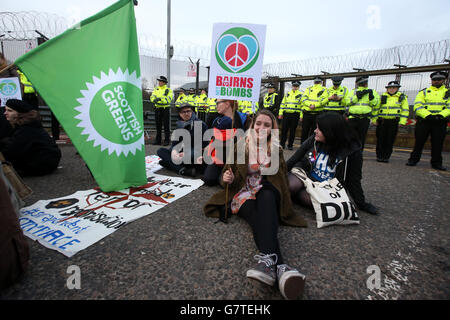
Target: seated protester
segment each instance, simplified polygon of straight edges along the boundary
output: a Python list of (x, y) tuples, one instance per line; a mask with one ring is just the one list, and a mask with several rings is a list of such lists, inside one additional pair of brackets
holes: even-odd
[(8, 179), (4, 176), (2, 166), (0, 166), (0, 290), (7, 288), (19, 280), (19, 279), (27, 270), (29, 258), (29, 246), (26, 238), (20, 226), (18, 218), (20, 206), (19, 198), (14, 190), (9, 183)]
[(0, 151), (7, 161), (11, 163), (19, 175), (23, 176), (28, 175), (44, 175), (53, 172), (58, 166), (61, 156), (61, 151), (42, 126), (38, 111), (32, 109), (32, 106), (21, 100), (11, 99), (7, 101), (5, 113), (6, 118), (14, 129), (10, 137), (4, 138), (0, 140)]
[[(207, 165), (202, 178), (206, 185), (211, 186), (218, 185), (220, 182), (220, 176), (226, 157), (226, 141), (228, 137), (234, 137), (234, 133), (231, 135), (231, 129), (240, 129), (245, 130), (248, 126), (250, 122), (245, 114), (237, 111), (237, 101), (233, 100), (218, 99), (216, 102), (216, 108), (219, 115), (213, 122), (212, 127), (214, 131), (214, 137), (211, 141), (208, 147), (209, 153), (213, 163)], [(223, 160), (216, 156), (219, 152), (212, 147), (214, 139), (218, 139), (223, 142), (222, 155)], [(202, 158), (197, 159), (197, 163), (201, 163)]]
[(317, 126), (314, 131), (314, 135), (307, 139), (287, 162), (289, 188), (293, 199), (306, 206), (312, 207), (312, 203), (310, 197), (305, 188), (304, 184), (300, 179), (290, 172), (293, 167), (298, 167), (304, 169), (310, 179), (321, 182), (336, 177), (343, 185), (349, 194), (353, 199), (358, 208), (371, 214), (377, 214), (378, 210), (375, 206), (365, 201), (364, 193), (361, 185), (362, 171), (362, 161), (361, 144), (356, 135), (343, 116), (335, 112), (328, 112), (317, 117)]
[[(255, 266), (247, 271), (246, 277), (260, 281), (268, 285), (273, 286), (277, 280), (281, 294), (287, 299), (299, 298), (303, 293), (306, 276), (284, 263), (278, 239), (278, 227), (280, 222), (284, 224), (296, 227), (306, 227), (306, 221), (293, 210), (288, 187), (286, 164), (283, 157), (283, 152), (279, 144), (277, 134), (272, 135), (271, 129), (278, 129), (276, 117), (268, 110), (264, 109), (257, 113), (252, 124), (253, 130), (248, 131), (245, 138), (238, 141), (234, 151), (234, 158), (239, 160), (238, 151), (245, 152), (245, 163), (234, 163), (225, 167), (222, 172), (221, 182), (222, 186), (228, 185), (228, 193), (225, 189), (219, 191), (211, 197), (204, 207), (204, 214), (210, 217), (230, 216), (234, 214), (244, 219), (251, 227), (256, 246), (260, 253), (254, 257), (258, 261)], [(273, 153), (277, 153), (279, 162), (276, 166), (275, 173), (266, 171), (271, 165)], [(225, 212), (225, 203), (227, 207), (230, 212)]]
[[(194, 160), (202, 154), (204, 148), (208, 143), (206, 140), (198, 151), (201, 154), (195, 154), (194, 137), (194, 126), (196, 122), (200, 124), (202, 137), (207, 128), (206, 124), (202, 120), (198, 119), (193, 111), (194, 107), (188, 104), (183, 104), (178, 107), (177, 108), (179, 115), (179, 119), (176, 123), (176, 129), (184, 129), (188, 130), (191, 138), (189, 142), (190, 144), (189, 150), (185, 150), (189, 144), (184, 142), (182, 137), (175, 141), (172, 141), (172, 145), (169, 149), (161, 148), (157, 150), (157, 155), (161, 158), (160, 165), (181, 175), (196, 177), (197, 170), (201, 170), (201, 165), (197, 165)], [(174, 164), (174, 160), (178, 158), (178, 163), (184, 157), (189, 159), (186, 163)], [(183, 152), (178, 152), (181, 148), (182, 146)]]

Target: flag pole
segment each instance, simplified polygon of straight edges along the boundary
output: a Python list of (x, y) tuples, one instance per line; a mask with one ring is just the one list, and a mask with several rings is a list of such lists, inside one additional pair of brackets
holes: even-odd
[[(224, 221), (226, 224), (226, 222), (228, 218), (228, 202), (229, 188), (229, 184), (227, 183), (225, 187), (225, 200), (226, 198), (225, 206)], [(236, 99), (235, 101), (234, 99), (232, 109), (233, 107), (232, 120), (232, 129), (231, 127), (232, 137), (230, 138), (234, 139), (233, 133), (234, 123), (235, 114), (236, 106)], [(225, 170), (226, 172), (227, 162), (226, 164), (228, 157), (226, 157), (225, 160)], [(228, 163), (228, 169), (231, 169), (231, 167)], [(234, 156), (234, 150), (232, 150), (233, 154), (233, 158)]]
[(9, 65), (4, 68), (0, 70), (0, 74), (1, 73), (5, 71), (8, 70), (14, 66), (14, 64), (11, 64)]

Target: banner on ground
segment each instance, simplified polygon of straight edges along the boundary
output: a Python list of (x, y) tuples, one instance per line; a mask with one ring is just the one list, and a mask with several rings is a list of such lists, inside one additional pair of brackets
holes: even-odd
[(213, 28), (208, 96), (214, 98), (238, 100), (255, 101), (259, 101), (266, 31), (266, 25), (248, 24), (220, 23), (214, 23)]
[(22, 100), (21, 89), (20, 85), (19, 78), (15, 77), (11, 77), (7, 78), (0, 78), (0, 106), (5, 106), (7, 101), (11, 99), (17, 99)]
[(202, 185), (203, 181), (199, 179), (195, 180), (153, 174), (149, 176), (147, 184), (139, 187), (126, 189), (116, 192), (105, 193), (98, 189), (79, 191), (71, 195), (55, 199), (39, 201), (32, 205), (21, 209), (19, 219), (20, 225), (26, 236), (37, 241), (46, 247), (55, 250), (69, 257), (84, 249), (129, 223), (144, 216), (148, 215), (179, 199)]
[(15, 63), (25, 74), (49, 106), (90, 169), (100, 188), (104, 191), (114, 191), (146, 184), (142, 91), (141, 87), (140, 68), (133, 0), (121, 0), (102, 11), (18, 58)]

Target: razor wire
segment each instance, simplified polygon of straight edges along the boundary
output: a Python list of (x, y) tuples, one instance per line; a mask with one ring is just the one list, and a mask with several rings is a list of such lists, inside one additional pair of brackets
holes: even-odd
[(440, 64), (447, 62), (450, 57), (450, 39), (433, 42), (417, 44), (410, 44), (389, 48), (373, 50), (369, 50), (353, 53), (335, 56), (318, 57), (296, 61), (269, 64), (263, 65), (263, 75), (266, 77), (272, 76), (285, 77), (289, 77), (294, 74), (307, 75), (320, 74), (324, 72), (332, 73), (353, 72), (354, 68), (368, 70), (392, 69), (396, 65), (412, 67), (417, 66)]

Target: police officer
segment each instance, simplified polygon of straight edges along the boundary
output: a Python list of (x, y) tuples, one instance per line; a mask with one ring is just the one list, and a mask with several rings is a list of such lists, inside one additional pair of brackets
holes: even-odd
[(406, 95), (399, 91), (400, 85), (398, 81), (390, 81), (386, 87), (386, 92), (381, 95), (380, 102), (380, 106), (376, 121), (377, 125), (376, 132), (377, 143), (376, 144), (376, 156), (378, 162), (388, 162), (393, 150), (393, 146), (398, 130), (398, 125), (405, 125), (409, 114), (409, 107)]
[(32, 84), (25, 75), (24, 73), (23, 73), (19, 70), (17, 70), (21, 84), (23, 85), (23, 99), (21, 100), (25, 101), (30, 104), (33, 108), (33, 109), (38, 110), (38, 98), (35, 90)]
[(347, 87), (341, 85), (344, 78), (339, 76), (336, 76), (331, 78), (333, 86), (327, 89), (327, 93), (328, 97), (327, 102), (324, 106), (324, 110), (325, 112), (329, 111), (333, 111), (344, 115), (346, 111), (346, 107), (348, 104), (349, 91)]
[(238, 111), (239, 111), (248, 115), (253, 115), (258, 111), (259, 107), (259, 102), (246, 101), (242, 100), (238, 100)]
[(295, 137), (296, 130), (300, 116), (302, 103), (301, 100), (302, 100), (303, 92), (299, 90), (300, 82), (295, 80), (292, 84), (292, 89), (284, 97), (281, 104), (279, 114), (279, 119), (282, 119), (281, 141), (280, 142), (283, 149), (285, 148), (285, 144), (289, 134), (288, 147), (289, 151), (293, 149), (293, 144)]
[(186, 103), (191, 105), (194, 106), (195, 106), (196, 97), (195, 90), (194, 88), (190, 88), (189, 91), (189, 95), (187, 96)]
[(219, 115), (218, 111), (217, 113), (216, 103), (217, 99), (215, 98), (208, 98), (207, 101), (208, 110), (207, 111), (207, 119), (206, 123), (209, 129), (210, 128), (211, 128), (214, 121)]
[(268, 109), (277, 117), (279, 112), (280, 104), (280, 98), (279, 94), (275, 92), (275, 86), (271, 83), (270, 82), (267, 86), (268, 91), (264, 97), (262, 102), (263, 108), (267, 108)]
[(420, 160), (424, 144), (431, 133), (431, 166), (435, 169), (444, 171), (447, 169), (442, 166), (442, 151), (445, 138), (448, 119), (450, 115), (450, 104), (449, 106), (450, 91), (444, 85), (444, 80), (448, 77), (448, 73), (444, 71), (437, 71), (430, 74), (431, 82), (431, 86), (420, 91), (417, 95), (414, 104), (414, 109), (417, 121), (415, 129), (415, 146), (406, 165), (411, 166), (415, 166)]
[(182, 88), (181, 88), (177, 99), (175, 103), (175, 107), (179, 108), (181, 105), (186, 103), (187, 97), (186, 93), (186, 89)]
[(327, 90), (323, 85), (323, 81), (321, 77), (314, 78), (314, 84), (306, 89), (303, 95), (302, 106), (302, 112), (303, 116), (302, 123), (301, 144), (313, 133), (316, 128), (316, 117), (323, 111), (323, 107), (327, 102), (328, 95)]
[(352, 90), (349, 96), (349, 106), (348, 110), (349, 116), (349, 123), (355, 130), (361, 142), (361, 149), (363, 152), (366, 137), (370, 122), (374, 116), (377, 116), (380, 100), (379, 94), (374, 90), (368, 88), (368, 76), (361, 76), (356, 78), (356, 89)]
[(161, 76), (161, 77), (157, 79), (158, 83), (158, 87), (155, 88), (151, 95), (150, 100), (155, 106), (155, 111), (156, 129), (157, 131), (155, 140), (153, 144), (156, 145), (161, 145), (162, 126), (164, 126), (164, 135), (165, 133), (164, 146), (171, 144), (170, 143), (170, 107), (173, 100), (173, 92), (167, 85), (168, 81), (165, 76)]
[(208, 95), (207, 97), (207, 91), (204, 87), (202, 90), (201, 88), (201, 94), (195, 97), (195, 101), (196, 111), (199, 119), (205, 122), (206, 122), (207, 104)]

